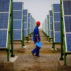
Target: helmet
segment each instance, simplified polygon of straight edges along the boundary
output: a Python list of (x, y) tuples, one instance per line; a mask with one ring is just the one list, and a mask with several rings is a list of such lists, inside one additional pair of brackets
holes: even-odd
[(36, 24), (40, 24), (40, 21), (37, 21)]

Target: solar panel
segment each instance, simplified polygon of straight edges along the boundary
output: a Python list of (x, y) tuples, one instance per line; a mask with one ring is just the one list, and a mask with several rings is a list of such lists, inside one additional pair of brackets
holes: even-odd
[(61, 22), (60, 9), (60, 4), (53, 4), (53, 25), (54, 31), (53, 29), (54, 35), (54, 43), (60, 43), (61, 41), (61, 32), (60, 34), (61, 28), (61, 24), (60, 20)]
[(70, 52), (71, 52), (71, 34), (66, 34), (66, 38), (67, 46), (67, 51)]
[(28, 11), (25, 9), (23, 13), (24, 13), (24, 37), (27, 37), (28, 35)]
[(54, 31), (60, 31), (61, 30), (60, 27), (61, 27), (60, 22), (55, 22), (54, 25)]
[(7, 28), (9, 28), (8, 23), (9, 25), (9, 15), (10, 15), (9, 13), (10, 9), (9, 11), (10, 5), (10, 0), (0, 0), (0, 48), (7, 48), (8, 42), (8, 33), (9, 29)]
[(14, 20), (13, 23), (13, 29), (21, 29), (21, 26), (22, 20)]
[(45, 31), (44, 31), (47, 36), (48, 36), (48, 24), (47, 19), (46, 17), (44, 25), (45, 23), (46, 27), (45, 25)]
[(0, 47), (6, 48), (4, 47), (6, 47), (7, 35), (7, 30), (0, 30)]
[(61, 41), (60, 32), (56, 31), (58, 32), (54, 32), (54, 33), (55, 39), (54, 37), (55, 42), (60, 42)]
[(8, 27), (8, 13), (0, 13), (0, 29), (4, 29), (2, 28), (7, 29)]
[(28, 30), (24, 29), (24, 37), (28, 36), (27, 35), (27, 31)]
[(53, 4), (54, 10), (54, 12), (60, 12), (60, 4)]
[(54, 13), (54, 21), (60, 21), (60, 11), (56, 13)]
[(50, 38), (52, 38), (52, 11), (49, 11), (49, 23), (50, 21), (49, 25), (50, 33)]
[(70, 0), (64, 1), (66, 0), (62, 0), (65, 2), (63, 2), (64, 10), (64, 15), (71, 15), (71, 1)]
[(66, 16), (64, 17), (65, 21), (65, 24), (66, 32), (71, 32), (71, 16)]
[(13, 11), (13, 19), (22, 19), (22, 11), (21, 10), (19, 11)]
[(13, 2), (13, 10), (21, 10), (22, 12), (22, 2)]
[(14, 30), (13, 33), (14, 36), (13, 37), (14, 40), (21, 40), (21, 35), (22, 37), (21, 32), (21, 30)]
[(62, 5), (63, 3), (63, 17), (64, 21), (63, 19), (64, 23), (62, 24), (64, 24), (64, 28), (65, 36), (65, 41), (66, 45), (65, 43), (66, 47), (66, 52), (71, 52), (71, 0), (63, 0), (62, 3), (63, 1)]
[(48, 22), (47, 20), (48, 28), (48, 37), (49, 35), (49, 14), (47, 17)]
[(0, 12), (9, 12), (9, 8), (10, 0), (0, 0)]
[(30, 35), (30, 30), (31, 20), (30, 13), (28, 13), (28, 24), (29, 28), (28, 26), (29, 33)]
[(13, 2), (13, 36), (14, 38), (12, 39), (17, 40), (22, 40), (22, 19), (23, 9), (22, 11), (23, 7), (22, 9), (23, 3), (21, 2)]
[(31, 15), (31, 34), (33, 31), (33, 17)]

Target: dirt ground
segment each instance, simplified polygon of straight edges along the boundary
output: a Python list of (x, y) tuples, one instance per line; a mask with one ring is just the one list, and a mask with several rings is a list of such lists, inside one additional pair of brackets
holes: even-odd
[[(46, 36), (41, 32), (43, 31), (40, 31), (41, 37), (41, 41), (43, 44), (42, 48), (40, 50), (40, 57), (32, 56), (31, 52), (35, 47), (35, 45), (32, 40), (32, 37), (30, 37), (30, 41), (27, 43), (25, 39), (25, 46), (23, 49), (20, 44), (18, 44), (14, 45), (14, 52), (15, 56), (18, 56), (18, 58), (15, 63), (16, 63), (16, 65), (14, 71), (71, 71), (71, 55), (68, 55), (67, 58), (67, 66), (65, 66), (62, 64), (63, 62), (64, 61), (60, 62), (59, 58), (60, 60), (60, 47), (61, 45), (60, 44), (56, 44), (56, 46), (57, 50), (53, 50), (52, 46), (52, 42), (49, 43)], [(0, 62), (5, 62), (6, 60), (6, 52), (5, 51), (1, 51), (0, 54)]]

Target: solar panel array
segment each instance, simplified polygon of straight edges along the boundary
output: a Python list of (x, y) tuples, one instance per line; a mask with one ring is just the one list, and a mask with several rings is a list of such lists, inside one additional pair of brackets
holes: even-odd
[(42, 29), (45, 34), (49, 37), (49, 15), (47, 15), (43, 23), (45, 24), (42, 25)]
[(54, 42), (56, 43), (60, 43), (61, 41), (61, 29), (60, 25), (61, 27), (61, 23), (60, 10), (60, 4), (53, 4), (53, 25), (54, 31), (53, 29), (54, 35), (53, 33), (54, 37)]
[(32, 14), (28, 13), (28, 27), (29, 25), (28, 29), (28, 33), (31, 34), (30, 31), (31, 27), (30, 29), (31, 25), (31, 15)]
[(48, 27), (47, 21), (47, 17), (45, 20), (45, 24), (44, 27), (45, 25), (45, 30), (44, 31), (46, 34), (47, 36), (47, 30), (48, 32), (47, 25)]
[(47, 29), (47, 36), (49, 36), (49, 15), (47, 15), (47, 27), (46, 25)]
[(7, 48), (8, 41), (8, 37), (9, 33), (8, 34), (9, 28), (9, 23), (10, 11), (10, 4), (11, 4), (10, 0), (0, 0), (0, 48)]
[(31, 26), (30, 33), (34, 32), (32, 30), (33, 27), (32, 24), (32, 14), (31, 17)]
[(52, 11), (53, 10), (49, 11), (49, 26), (50, 38), (54, 37), (52, 35)]
[(64, 27), (65, 40), (66, 48), (66, 52), (71, 52), (71, 0), (64, 0), (62, 1), (63, 9), (63, 15)]
[(35, 25), (35, 21), (33, 17), (32, 16), (31, 14), (31, 34), (33, 32)]
[(24, 37), (27, 37), (28, 35), (28, 10), (26, 8), (24, 11)]
[(23, 3), (21, 2), (13, 2), (13, 39), (16, 40), (22, 40), (22, 20), (23, 8)]

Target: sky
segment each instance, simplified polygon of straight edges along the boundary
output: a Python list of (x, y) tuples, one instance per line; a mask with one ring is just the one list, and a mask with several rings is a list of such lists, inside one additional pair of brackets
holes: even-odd
[[(20, 1), (24, 2), (24, 9), (28, 9), (28, 12), (31, 13), (31, 14), (37, 22), (38, 20), (43, 24), (44, 19), (45, 21), (46, 15), (50, 14), (49, 13), (49, 10), (53, 9), (52, 8), (52, 4), (59, 3), (60, 3), (60, 0), (13, 0), (16, 1)], [(41, 26), (42, 28), (42, 25)]]

